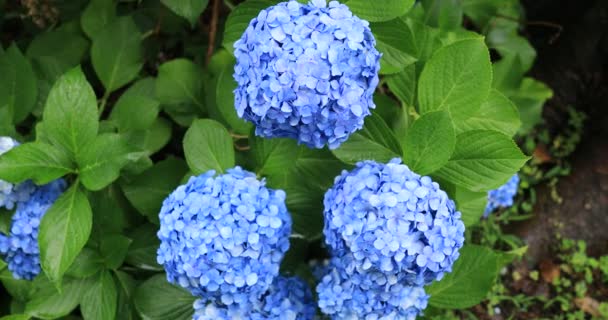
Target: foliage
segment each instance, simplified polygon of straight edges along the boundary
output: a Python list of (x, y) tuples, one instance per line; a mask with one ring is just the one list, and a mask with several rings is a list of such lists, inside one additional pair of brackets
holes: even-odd
[[(14, 184), (30, 180), (39, 185), (63, 178), (69, 186), (43, 217), (38, 240), (42, 273), (32, 281), (16, 280), (0, 260), (0, 281), (7, 295), (0, 291), (0, 314), (11, 314), (4, 319), (191, 319), (195, 297), (167, 282), (162, 267), (156, 262), (158, 216), (163, 200), (180, 184), (211, 169), (221, 173), (238, 165), (265, 179), (269, 188), (285, 190), (287, 208), (294, 223), (288, 260), (280, 273), (296, 274), (310, 280), (309, 260), (325, 258), (323, 250), (310, 256), (307, 248), (321, 240), (323, 225), (323, 196), (341, 171), (364, 159), (385, 162), (398, 157), (416, 173), (430, 176), (454, 200), (467, 228), (476, 224), (484, 211), (486, 192), (507, 182), (529, 159), (513, 141), (514, 135), (527, 133), (537, 124), (544, 101), (553, 94), (544, 84), (526, 76), (535, 58), (534, 50), (518, 32), (523, 13), (517, 0), (389, 1), (381, 7), (362, 0), (343, 1), (358, 17), (368, 20), (382, 56), (380, 85), (374, 96), (375, 110), (365, 119), (363, 128), (350, 136), (339, 148), (313, 150), (290, 139), (256, 137), (252, 125), (237, 116), (233, 92), (237, 84), (231, 77), (234, 69), (233, 45), (259, 11), (278, 2), (273, 0), (246, 0), (236, 4), (220, 2), (216, 13), (211, 3), (220, 0), (158, 1), (79, 0), (54, 3), (58, 22), (43, 29), (27, 16), (23, 7), (2, 0), (0, 72), (0, 135), (11, 136), (23, 144), (0, 156), (0, 179)], [(487, 296), (508, 254), (468, 237), (452, 273), (427, 287), (431, 309), (462, 309), (478, 303)], [(0, 211), (0, 230), (8, 232), (13, 211)], [(473, 30), (464, 29), (464, 19), (474, 22)], [(489, 50), (497, 50), (499, 57), (492, 62)]]

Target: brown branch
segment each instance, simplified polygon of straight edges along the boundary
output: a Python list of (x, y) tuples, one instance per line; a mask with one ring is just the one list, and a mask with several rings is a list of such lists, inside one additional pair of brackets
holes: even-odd
[(220, 4), (221, 0), (213, 0), (212, 14), (209, 33), (209, 37), (208, 48), (206, 58), (206, 64), (208, 65), (210, 61), (213, 54), (215, 45), (217, 29), (218, 20), (219, 16)]
[(556, 29), (556, 31), (549, 40), (549, 44), (553, 44), (560, 36), (564, 29), (562, 25), (555, 23), (547, 21), (523, 21), (509, 16), (505, 16), (500, 14), (496, 14), (495, 17), (500, 18), (507, 20), (516, 22), (520, 24), (528, 25), (533, 26), (539, 26), (551, 28)]

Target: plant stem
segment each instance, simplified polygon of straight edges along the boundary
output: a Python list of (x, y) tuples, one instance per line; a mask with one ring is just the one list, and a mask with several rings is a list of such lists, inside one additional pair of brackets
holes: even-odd
[(231, 11), (237, 6), (235, 5), (229, 0), (225, 0), (223, 1), (227, 8), (228, 7)]
[(207, 54), (206, 59), (206, 65), (208, 65), (214, 52), (214, 48), (216, 39), (217, 27), (219, 17), (220, 1), (222, 0), (213, 0), (212, 15), (210, 25), (209, 37)]
[(101, 118), (105, 110), (105, 109), (110, 92), (106, 90), (100, 102), (99, 111), (99, 117)]

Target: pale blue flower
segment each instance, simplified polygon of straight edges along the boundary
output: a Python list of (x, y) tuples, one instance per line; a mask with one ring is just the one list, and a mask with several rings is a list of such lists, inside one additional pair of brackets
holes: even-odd
[[(0, 180), (0, 208), (5, 208), (9, 210), (13, 210), (16, 203), (26, 201), (35, 190), (34, 184), (29, 181), (16, 185), (2, 180)], [(0, 156), (20, 144), (17, 141), (9, 137), (0, 137)]]
[(161, 225), (158, 234), (161, 243), (157, 257), (158, 263), (165, 267), (168, 281), (180, 285), (205, 301), (219, 303), (229, 306), (235, 304), (242, 306), (255, 303), (268, 288), (279, 271), (280, 263), (289, 247), (289, 238), (292, 222), (285, 205), (285, 193), (281, 190), (274, 190), (265, 187), (265, 181), (257, 180), (255, 174), (236, 167), (225, 174), (214, 177), (215, 172), (211, 171), (190, 179), (188, 183), (177, 188), (164, 202), (159, 216)]
[(289, 278), (278, 276), (267, 291), (253, 307), (243, 310), (239, 306), (234, 304), (230, 306), (216, 303), (208, 303), (203, 300), (198, 300), (194, 303), (195, 313), (193, 319), (196, 320), (268, 320), (312, 320), (317, 312), (311, 291), (307, 284), (302, 280), (296, 277)]
[(315, 0), (306, 5), (293, 0), (275, 5), (263, 10), (251, 22), (241, 38), (234, 44), (236, 61), (234, 77), (238, 84), (235, 94), (235, 105), (238, 115), (256, 125), (256, 135), (264, 137), (290, 137), (312, 148), (322, 148), (326, 145), (333, 149), (348, 139), (349, 135), (362, 128), (364, 119), (375, 106), (372, 97), (379, 80), (378, 75), (380, 54), (375, 48), (375, 40), (369, 28), (369, 23), (354, 16), (346, 5), (333, 0), (328, 4), (323, 0)]
[(34, 188), (36, 189), (26, 201), (17, 203), (17, 210), (13, 216), (9, 235), (0, 234), (0, 257), (8, 264), (8, 268), (16, 279), (22, 279), (31, 280), (37, 276), (41, 271), (39, 254), (38, 237), (39, 226), (44, 215), (66, 188), (66, 183), (62, 180), (56, 180), (46, 185)]
[(513, 177), (511, 177), (507, 183), (495, 190), (488, 191), (488, 202), (485, 209), (484, 214), (486, 217), (493, 211), (498, 208), (507, 208), (512, 206), (519, 187), (519, 177), (516, 173)]
[(450, 272), (454, 262), (459, 256), (459, 250), (464, 244), (464, 225), (454, 203), (440, 187), (428, 177), (415, 174), (397, 158), (386, 164), (369, 161), (359, 162), (351, 172), (345, 171), (335, 179), (335, 185), (324, 195), (325, 242), (334, 256), (346, 256), (353, 261), (351, 267), (357, 269), (361, 272), (373, 270), (397, 277), (398, 282), (407, 285), (421, 286), (442, 278), (445, 272)]

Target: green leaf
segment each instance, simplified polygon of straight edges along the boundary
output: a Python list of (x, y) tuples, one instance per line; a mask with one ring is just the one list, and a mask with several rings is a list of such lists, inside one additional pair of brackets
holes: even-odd
[(58, 146), (65, 150), (73, 157), (79, 154), (83, 148), (94, 140), (98, 130), (98, 117), (96, 97), (80, 68), (80, 66), (72, 69), (60, 77), (51, 90), (44, 110), (43, 119), (45, 138), (56, 146)]
[(118, 307), (117, 312), (116, 319), (125, 320), (134, 320), (139, 319), (136, 313), (135, 308), (132, 302), (132, 297), (134, 293), (137, 282), (128, 274), (124, 272), (120, 271), (114, 271), (115, 275), (116, 283), (118, 290)]
[(368, 0), (350, 0), (345, 3), (356, 16), (371, 22), (378, 22), (391, 20), (404, 15), (413, 6), (414, 2), (413, 0), (383, 0), (381, 5)]
[(452, 123), (449, 114), (444, 111), (438, 111), (436, 112), (430, 112), (422, 116), (413, 122), (411, 126), (408, 130), (405, 138), (402, 143), (404, 154), (403, 161), (413, 171), (421, 175), (427, 175), (437, 170), (446, 164), (454, 151), (456, 141), (456, 137)]
[(521, 72), (527, 72), (532, 66), (536, 57), (536, 51), (527, 39), (516, 34), (510, 34), (509, 36), (502, 38), (495, 37), (491, 43), (489, 40), (488, 44), (491, 48), (496, 49), (500, 54), (503, 59), (513, 57), (517, 57), (521, 64)]
[(448, 110), (455, 123), (467, 118), (476, 112), (487, 98), (489, 93), (492, 80), (492, 69), (488, 50), (482, 39), (469, 39), (454, 43), (437, 51), (427, 63), (420, 76), (418, 91), (420, 114), (438, 110)]
[(224, 28), (224, 33), (222, 42), (222, 46), (231, 53), (234, 51), (233, 45), (243, 34), (252, 19), (257, 17), (260, 11), (265, 9), (279, 2), (274, 0), (248, 0), (241, 3), (232, 10), (228, 16)]
[(456, 29), (461, 27), (463, 15), (462, 0), (423, 0), (422, 4), (425, 10), (425, 22), (432, 27), (451, 30)]
[(233, 77), (234, 68), (233, 64), (229, 64), (222, 70), (217, 80), (216, 91), (216, 102), (219, 112), (222, 117), (235, 132), (242, 134), (249, 134), (253, 125), (250, 123), (238, 117), (234, 102), (234, 95), (233, 91), (237, 88), (237, 84)]
[(460, 133), (464, 131), (468, 131), (478, 129), (487, 129), (499, 131), (511, 136), (515, 135), (521, 124), (519, 113), (516, 106), (506, 97), (498, 91), (493, 89), (487, 99), (475, 113), (469, 118), (459, 124), (456, 129)]
[(161, 65), (158, 70), (158, 77), (156, 81), (156, 95), (161, 104), (179, 107), (177, 111), (188, 113), (195, 115), (205, 110), (203, 94), (203, 69), (187, 59), (175, 59)]
[(114, 106), (109, 118), (111, 120), (116, 121), (119, 131), (125, 132), (132, 130), (146, 130), (152, 125), (158, 116), (160, 108), (159, 102), (149, 97), (132, 94), (130, 95), (123, 95)]
[(157, 221), (161, 206), (163, 201), (179, 184), (181, 179), (188, 171), (187, 165), (183, 160), (171, 157), (157, 163), (152, 167), (130, 181), (120, 184), (123, 190), (125, 195), (131, 204), (141, 213), (146, 216), (152, 221)]
[(23, 55), (17, 46), (13, 43), (5, 53), (0, 56), (0, 73), (2, 76), (0, 79), (0, 108), (8, 108), (8, 112), (12, 117), (13, 123), (17, 124), (26, 118), (35, 106), (38, 90), (36, 77), (29, 61)]
[(522, 123), (520, 131), (522, 133), (529, 132), (534, 126), (542, 121), (542, 110), (545, 102), (553, 96), (553, 91), (548, 86), (541, 82), (531, 78), (524, 78), (520, 87), (514, 95), (510, 96), (513, 102), (517, 105)]
[(146, 281), (140, 286), (136, 290), (134, 298), (134, 302), (137, 310), (141, 317), (146, 320), (164, 320), (168, 319), (177, 320), (188, 320), (192, 319), (193, 310), (192, 305), (196, 298), (183, 289), (179, 288), (168, 283), (165, 275), (156, 275)]
[(32, 281), (24, 280), (17, 280), (8, 269), (5, 269), (0, 272), (0, 280), (4, 289), (7, 291), (14, 300), (24, 301), (28, 301), (36, 289), (34, 286)]
[(120, 234), (110, 234), (108, 235), (104, 235), (102, 239), (101, 238), (100, 249), (101, 255), (105, 264), (108, 269), (116, 269), (121, 266), (127, 254), (129, 247), (132, 242), (130, 238)]
[(521, 85), (523, 78), (523, 73), (520, 60), (518, 57), (514, 56), (494, 62), (492, 66), (493, 68), (493, 88), (503, 93), (508, 96), (513, 92), (517, 91)]
[(457, 136), (455, 151), (448, 163), (435, 173), (435, 175), (449, 182), (473, 191), (486, 191), (498, 188), (505, 183), (520, 169), (529, 158), (524, 155), (510, 137), (496, 131), (488, 130), (475, 130), (463, 133)]
[(40, 247), (40, 257), (42, 268), (50, 280), (54, 282), (60, 281), (63, 275), (74, 261), (88, 240), (91, 231), (92, 223), (92, 214), (90, 205), (86, 196), (76, 183), (61, 195), (43, 217), (40, 226), (38, 242)]
[(19, 314), (17, 315), (9, 315), (1, 317), (0, 320), (29, 320), (31, 316)]
[(145, 130), (140, 130), (130, 131), (123, 134), (129, 146), (140, 151), (144, 151), (148, 154), (153, 154), (162, 149), (169, 141), (171, 137), (172, 131), (171, 123), (167, 120), (163, 118), (157, 118), (149, 128)]
[(477, 304), (486, 297), (494, 283), (498, 273), (497, 263), (498, 255), (491, 250), (485, 247), (474, 245), (467, 245), (460, 250), (460, 256), (453, 266), (453, 271), (445, 276), (442, 280), (434, 283), (426, 287), (426, 291), (431, 297), (428, 303), (434, 307), (448, 309), (462, 309), (470, 307)]
[(84, 318), (88, 320), (109, 320), (116, 319), (117, 301), (117, 290), (112, 276), (109, 271), (104, 270), (95, 278), (94, 283), (84, 295), (81, 301), (81, 311)]
[(191, 26), (194, 28), (198, 19), (198, 18), (208, 5), (209, 0), (161, 0), (161, 2), (169, 8), (176, 14), (184, 18), (189, 21)]
[(126, 16), (115, 19), (94, 36), (91, 51), (91, 60), (96, 74), (103, 84), (107, 92), (113, 91), (119, 88), (135, 79), (143, 65), (143, 58), (141, 34), (131, 17)]
[(128, 146), (119, 134), (102, 134), (97, 137), (94, 142), (84, 148), (81, 154), (77, 159), (79, 167), (79, 175), (83, 184), (87, 189), (95, 191), (102, 189), (111, 183), (119, 177), (120, 171), (127, 161), (127, 155), (130, 151)]
[(69, 314), (73, 310), (77, 307), (81, 299), (91, 284), (88, 280), (80, 279), (71, 279), (67, 278), (63, 283), (61, 292), (59, 292), (51, 285), (42, 286), (41, 289), (34, 294), (31, 300), (26, 303), (25, 309), (25, 313), (33, 317), (44, 319), (56, 319)]
[(102, 258), (97, 251), (90, 248), (84, 247), (80, 252), (66, 273), (67, 276), (78, 278), (87, 278), (95, 274), (103, 269), (104, 267)]
[(33, 142), (20, 145), (12, 149), (0, 157), (0, 176), (2, 180), (17, 183), (31, 178), (36, 184), (46, 184), (69, 173), (74, 172), (74, 165), (67, 155), (47, 144), (39, 142)]
[(409, 18), (401, 18), (406, 21), (413, 37), (413, 42), (415, 46), (414, 51), (416, 53), (415, 58), (417, 58), (419, 62), (426, 62), (433, 54), (436, 50), (442, 47), (442, 43), (440, 39), (440, 33), (438, 29), (432, 28), (427, 25)]
[(200, 119), (194, 121), (191, 126), (185, 134), (183, 143), (185, 156), (191, 170), (196, 174), (204, 173), (210, 170), (214, 170), (219, 174), (225, 172), (226, 169), (232, 168), (235, 164), (235, 158), (232, 138), (224, 126), (214, 120), (206, 119)]
[(89, 38), (93, 38), (104, 29), (104, 27), (116, 18), (116, 5), (114, 0), (91, 0), (83, 12), (81, 18), (81, 25), (84, 32)]
[(133, 240), (127, 254), (126, 261), (129, 264), (142, 270), (157, 271), (164, 271), (163, 267), (157, 263), (157, 251), (160, 245), (160, 242), (157, 236), (158, 227), (151, 224), (144, 224), (129, 234), (129, 238)]
[(474, 225), (478, 223), (483, 215), (487, 202), (487, 192), (474, 192), (460, 187), (456, 187), (454, 193), (454, 200), (456, 203), (456, 209), (462, 213), (462, 220), (466, 227)]
[(403, 103), (408, 106), (414, 106), (415, 101), (416, 87), (417, 78), (416, 77), (416, 66), (417, 65), (413, 64), (398, 73), (385, 76), (386, 82), (391, 92)]
[(260, 175), (269, 177), (270, 181), (277, 183), (286, 179), (284, 177), (287, 173), (286, 168), (290, 168), (295, 162), (298, 156), (299, 148), (297, 144), (293, 139), (285, 138), (264, 139), (256, 136), (253, 140), (252, 149), (256, 162), (258, 166), (256, 171)]
[(398, 157), (402, 154), (400, 145), (396, 138), (382, 118), (374, 113), (366, 118), (364, 128), (352, 134), (339, 148), (332, 151), (337, 158), (346, 163), (351, 164), (364, 160), (373, 160), (381, 162), (387, 162), (393, 158)]
[(417, 61), (415, 57), (413, 38), (412, 32), (404, 20), (400, 19), (396, 19), (385, 22), (373, 23), (369, 26), (374, 34), (376, 41), (376, 48), (383, 54), (381, 58), (381, 68), (380, 72), (383, 74), (393, 74), (403, 71), (407, 66), (411, 65)]

